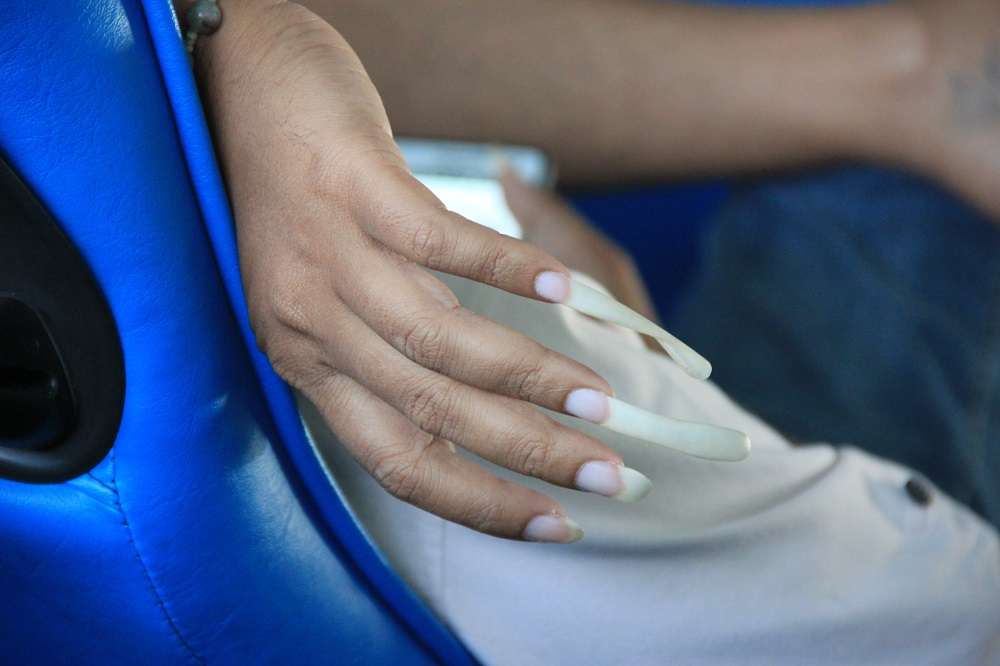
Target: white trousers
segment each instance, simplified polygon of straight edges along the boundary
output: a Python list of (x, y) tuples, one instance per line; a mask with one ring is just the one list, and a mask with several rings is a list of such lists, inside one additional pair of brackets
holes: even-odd
[(1000, 664), (1000, 547), (996, 531), (932, 487), (930, 505), (920, 504), (904, 488), (913, 473), (852, 448), (823, 445), (792, 447), (782, 436), (734, 404), (713, 385), (688, 378), (667, 357), (647, 351), (636, 335), (586, 318), (562, 307), (532, 302), (462, 280), (449, 280), (465, 305), (588, 365), (609, 380), (620, 398), (656, 413), (740, 429), (752, 436), (751, 458), (741, 463), (713, 463), (694, 459), (565, 417), (557, 417), (604, 440), (655, 483), (653, 492), (639, 504), (623, 504), (590, 494), (553, 487), (490, 465), (492, 471), (553, 495), (586, 532), (585, 539), (570, 546), (515, 542), (484, 536), (411, 507), (386, 494), (343, 451), (312, 410), (305, 406), (306, 421), (352, 509), (394, 567), (485, 663), (524, 666), (540, 664)]

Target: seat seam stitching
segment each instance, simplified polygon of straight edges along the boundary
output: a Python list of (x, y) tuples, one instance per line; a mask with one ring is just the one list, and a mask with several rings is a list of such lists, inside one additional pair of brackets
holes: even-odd
[(123, 505), (117, 478), (117, 465), (115, 448), (113, 447), (110, 453), (111, 470), (110, 489), (114, 495), (114, 504), (122, 519), (122, 524), (125, 529), (128, 541), (139, 564), (144, 578), (164, 618), (171, 635), (176, 639), (192, 661), (199, 664), (207, 663), (196, 652), (193, 647), (183, 636), (176, 622), (168, 610), (164, 599), (157, 587), (135, 539), (134, 534)]

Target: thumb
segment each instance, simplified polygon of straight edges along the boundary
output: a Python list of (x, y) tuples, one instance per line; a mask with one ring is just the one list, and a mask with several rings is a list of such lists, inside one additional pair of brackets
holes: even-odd
[(522, 226), (524, 239), (557, 256), (566, 249), (567, 241), (585, 232), (586, 228), (577, 215), (563, 200), (553, 193), (526, 183), (515, 171), (507, 167), (501, 172), (500, 179), (507, 204), (514, 216)]

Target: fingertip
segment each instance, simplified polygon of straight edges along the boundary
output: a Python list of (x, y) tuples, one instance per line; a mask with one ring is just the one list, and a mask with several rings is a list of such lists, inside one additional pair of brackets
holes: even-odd
[(540, 298), (547, 301), (555, 303), (564, 303), (569, 299), (571, 288), (571, 280), (569, 275), (563, 272), (547, 270), (537, 274), (534, 280), (534, 292)]
[(550, 203), (551, 193), (524, 180), (518, 172), (508, 166), (500, 172), (499, 179), (507, 203), (511, 211), (521, 224), (527, 236), (537, 229), (537, 225), (546, 222), (549, 216), (545, 214), (546, 206)]
[(524, 180), (516, 170), (512, 168), (509, 162), (503, 161), (500, 167), (498, 179), (506, 192), (518, 193), (527, 190), (532, 189)]
[(609, 396), (603, 392), (588, 388), (573, 389), (565, 398), (564, 410), (569, 414), (596, 424), (600, 424), (607, 420), (610, 415), (610, 407)]
[(525, 237), (530, 236), (535, 229), (534, 217), (528, 213), (528, 204), (527, 199), (531, 194), (531, 189), (510, 166), (505, 164), (501, 169), (498, 179), (506, 202), (511, 212), (521, 225)]
[(507, 159), (500, 160), (499, 171), (499, 179), (506, 184), (508, 182), (518, 184), (523, 184), (523, 181), (515, 169), (514, 170)]
[(575, 478), (576, 489), (597, 494), (626, 503), (636, 502), (647, 496), (652, 489), (652, 481), (642, 473), (621, 463), (615, 463), (603, 460), (595, 460), (583, 464), (578, 471)]
[(529, 520), (522, 533), (522, 538), (526, 541), (545, 543), (556, 543), (569, 544), (580, 540), (585, 535), (579, 524), (566, 516), (555, 514), (544, 514), (535, 516)]

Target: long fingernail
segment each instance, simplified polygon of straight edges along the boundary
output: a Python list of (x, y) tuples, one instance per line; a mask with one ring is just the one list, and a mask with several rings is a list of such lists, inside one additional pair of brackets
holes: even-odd
[(608, 295), (576, 280), (572, 280), (567, 287), (568, 298), (560, 302), (582, 313), (620, 325), (655, 338), (673, 360), (690, 375), (699, 379), (708, 379), (713, 368), (707, 360), (683, 342), (662, 328)]
[(602, 425), (609, 430), (657, 444), (700, 458), (719, 461), (741, 461), (749, 455), (751, 444), (748, 435), (732, 429), (680, 420), (652, 413), (614, 398), (609, 398), (610, 414)]
[(535, 293), (541, 298), (556, 303), (563, 303), (570, 297), (570, 278), (564, 273), (553, 271), (545, 271), (537, 275), (534, 282)]
[(605, 461), (592, 461), (584, 464), (580, 467), (576, 475), (575, 484), (578, 489), (612, 498), (625, 503), (635, 502), (645, 497), (652, 488), (652, 482), (647, 477), (636, 470), (617, 464)]
[(551, 543), (571, 543), (577, 541), (583, 537), (583, 531), (578, 524), (566, 517), (548, 514), (535, 516), (529, 521), (524, 530), (522, 536), (527, 541)]
[(571, 391), (565, 399), (564, 408), (567, 413), (594, 423), (601, 423), (609, 417), (610, 411), (609, 396), (602, 392), (594, 389), (582, 388)]

